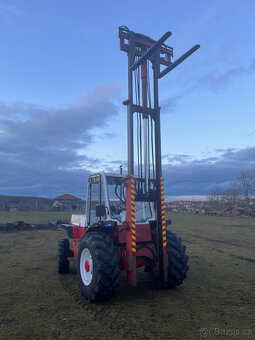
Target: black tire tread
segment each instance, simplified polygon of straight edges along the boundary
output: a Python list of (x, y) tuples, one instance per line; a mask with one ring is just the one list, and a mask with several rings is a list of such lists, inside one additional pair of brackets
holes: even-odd
[(69, 240), (65, 238), (66, 239), (61, 239), (59, 240), (58, 253), (58, 273), (61, 274), (65, 274), (69, 272), (69, 268), (70, 264), (68, 258), (70, 253), (69, 244)]
[(177, 234), (167, 229), (166, 237), (167, 235), (167, 250), (169, 263), (168, 266), (168, 288), (173, 288), (179, 285), (183, 282), (186, 277), (186, 274), (189, 268), (187, 263), (189, 258), (186, 254), (186, 246), (182, 244), (182, 238), (178, 237)]
[[(107, 298), (111, 296), (114, 292), (117, 287), (119, 282), (118, 278), (119, 278), (120, 271), (118, 266), (119, 260), (117, 255), (117, 251), (112, 239), (106, 234), (101, 232), (87, 232), (83, 238), (80, 243), (78, 254), (77, 267), (78, 278), (80, 289), (85, 298), (91, 302), (97, 300), (101, 298)], [(80, 275), (80, 262), (79, 260), (81, 252), (87, 244), (94, 248), (97, 266), (97, 271), (93, 271), (93, 275), (98, 277), (93, 278), (93, 283), (86, 287), (83, 282)], [(94, 260), (93, 265), (94, 267)]]

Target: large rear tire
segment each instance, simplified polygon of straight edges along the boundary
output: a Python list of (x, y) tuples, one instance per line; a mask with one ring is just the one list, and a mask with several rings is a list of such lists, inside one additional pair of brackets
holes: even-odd
[(61, 239), (59, 240), (58, 255), (58, 273), (61, 274), (65, 274), (69, 272), (69, 266), (70, 266), (68, 258), (69, 256), (70, 251), (69, 246), (69, 240), (65, 238), (66, 239)]
[(120, 271), (118, 266), (119, 260), (117, 254), (117, 250), (111, 238), (107, 235), (103, 233), (93, 232), (87, 232), (80, 242), (77, 258), (77, 273), (79, 285), (81, 292), (90, 303), (101, 298), (108, 298), (113, 294), (118, 284), (118, 280)]
[(186, 254), (186, 246), (182, 244), (182, 238), (178, 237), (177, 238), (177, 234), (169, 230), (168, 229), (166, 234), (167, 240), (167, 244), (168, 262), (169, 260), (168, 267), (168, 288), (173, 288), (179, 285), (183, 282), (186, 277), (186, 274), (189, 268), (187, 263), (189, 258)]

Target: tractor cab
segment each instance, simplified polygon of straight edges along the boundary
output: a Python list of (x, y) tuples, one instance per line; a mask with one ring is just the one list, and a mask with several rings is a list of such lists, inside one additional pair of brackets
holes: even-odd
[[(98, 223), (99, 220), (111, 221), (116, 222), (117, 225), (121, 225), (126, 219), (126, 192), (124, 184), (125, 180), (125, 175), (112, 174), (101, 172), (98, 173), (94, 174), (89, 177), (87, 193), (86, 214), (86, 227), (90, 227)], [(155, 220), (154, 208), (151, 202), (143, 202), (139, 201), (135, 203), (135, 217), (136, 223), (143, 224), (148, 224), (150, 220)]]

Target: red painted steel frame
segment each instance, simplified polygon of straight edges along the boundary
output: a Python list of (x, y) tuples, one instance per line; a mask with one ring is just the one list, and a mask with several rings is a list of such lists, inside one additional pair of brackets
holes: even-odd
[(86, 232), (86, 228), (77, 226), (71, 224), (72, 226), (73, 237), (72, 242), (74, 255), (71, 259), (76, 262), (78, 250), (79, 245), (80, 241), (80, 239), (84, 236)]
[[(151, 39), (151, 38), (144, 35), (143, 34), (135, 33), (136, 47), (142, 48), (147, 50), (149, 48), (155, 43), (155, 40)], [(120, 49), (127, 52), (128, 50), (128, 46), (125, 42), (125, 40), (129, 40), (129, 35), (126, 31), (125, 33), (121, 27), (119, 30), (120, 45)], [(171, 57), (173, 57), (173, 49), (167, 45), (163, 44), (164, 45), (160, 47), (160, 53), (165, 54), (167, 62), (168, 61), (169, 63), (171, 61)], [(137, 52), (136, 50), (136, 54), (140, 56), (143, 55), (144, 51), (139, 53), (139, 49)]]
[[(119, 264), (120, 270), (127, 270), (127, 279), (130, 284), (134, 284), (136, 267), (139, 267), (147, 265), (157, 266), (157, 251), (152, 239), (152, 233), (150, 224), (135, 224), (135, 234), (134, 229), (130, 229), (127, 222), (124, 222), (123, 225), (118, 225), (113, 228), (104, 230), (113, 239), (114, 243), (118, 250), (118, 254), (120, 262)], [(81, 239), (87, 231), (87, 228), (75, 226), (72, 226), (74, 237), (72, 241), (74, 256), (69, 259), (76, 262), (79, 244)], [(133, 246), (135, 242), (137, 246)]]

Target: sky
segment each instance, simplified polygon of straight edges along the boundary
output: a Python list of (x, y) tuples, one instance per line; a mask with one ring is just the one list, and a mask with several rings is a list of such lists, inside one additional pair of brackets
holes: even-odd
[(174, 48), (174, 60), (196, 44), (200, 44), (201, 48), (179, 66), (159, 81), (162, 133), (162, 159), (166, 195), (207, 195), (214, 186), (225, 188), (230, 185), (241, 171), (253, 171), (255, 167), (255, 116), (254, 112), (255, 64), (255, 1), (228, 0), (158, 1), (145, 0), (135, 1), (37, 0), (0, 0), (0, 194), (54, 197), (64, 193), (69, 193), (84, 198), (86, 194), (86, 183), (90, 173), (101, 170), (117, 172), (121, 163), (126, 168), (126, 108), (121, 104), (127, 97), (127, 55), (119, 49), (118, 27), (125, 24), (131, 30), (145, 34), (157, 40), (168, 30), (173, 34), (166, 43)]

